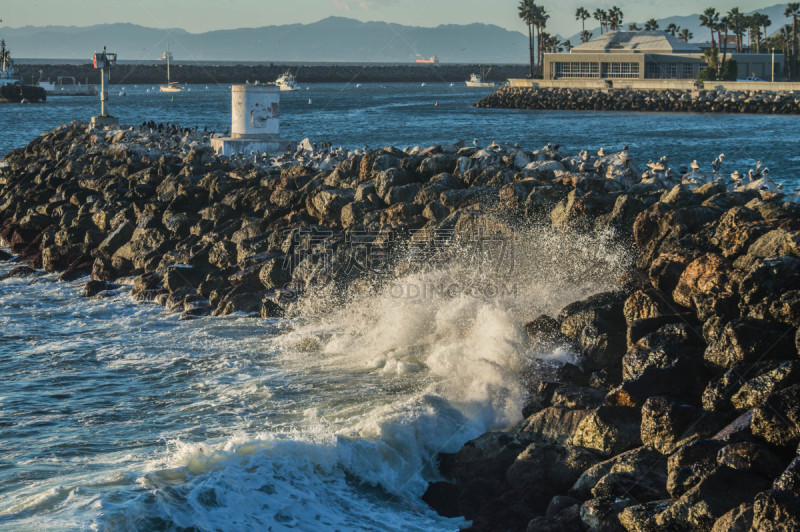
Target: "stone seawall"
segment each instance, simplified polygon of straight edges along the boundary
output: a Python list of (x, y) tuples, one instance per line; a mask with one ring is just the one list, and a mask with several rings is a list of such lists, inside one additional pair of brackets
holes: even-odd
[[(45, 134), (0, 160), (0, 245), (0, 259), (18, 263), (5, 277), (37, 279), (39, 269), (61, 273), (61, 280), (87, 279), (84, 296), (102, 298), (129, 290), (136, 301), (158, 303), (185, 319), (239, 313), (267, 319), (293, 312), (294, 301), (326, 294), (366, 293), (373, 284), (398, 272), (421, 273), (438, 263), (449, 267), (467, 254), (468, 275), (451, 278), (472, 287), (503, 279), (509, 269), (488, 267), (496, 246), (520, 235), (542, 244), (534, 270), (584, 284), (579, 259), (551, 270), (546, 265), (556, 242), (528, 238), (524, 230), (537, 227), (541, 234), (593, 240), (577, 252), (593, 261), (592, 247), (625, 246), (633, 264), (621, 264), (622, 275), (609, 278), (606, 291), (571, 302), (551, 315), (514, 316), (523, 332), (515, 346), (528, 364), (520, 373), (528, 401), (521, 422), (505, 432), (491, 432), (469, 442), (456, 452), (429, 456), (441, 473), (422, 498), (442, 515), (467, 517), (475, 530), (614, 531), (800, 530), (800, 206), (766, 175), (749, 183), (725, 179), (724, 173), (695, 171), (682, 175), (661, 164), (642, 169), (627, 151), (604, 155), (568, 154), (551, 145), (535, 151), (494, 143), (488, 147), (440, 146), (349, 151), (302, 142), (297, 151), (276, 157), (217, 157), (201, 132), (170, 126), (97, 129), (76, 122)], [(463, 364), (489, 368), (495, 361), (464, 354)], [(511, 336), (481, 337), (481, 343), (509, 344)], [(571, 353), (569, 361), (539, 357), (538, 353)], [(458, 293), (443, 302), (460, 305)], [(525, 310), (512, 305), (509, 318)]]
[(691, 91), (683, 90), (644, 90), (622, 89), (615, 90), (506, 87), (501, 88), (475, 105), (481, 108), (494, 108), (540, 110), (615, 111), (688, 112), (706, 112), (792, 114), (800, 114), (800, 95), (788, 92), (728, 91), (708, 90)]
[[(181, 83), (224, 84), (258, 80), (265, 82), (273, 81), (288, 70), (294, 73), (299, 83), (397, 82), (464, 82), (474, 73), (487, 69), (485, 65), (460, 64), (446, 65), (312, 65), (306, 66), (273, 64), (269, 65), (243, 65), (225, 66), (176, 64), (171, 66), (172, 79)], [(80, 65), (31, 65), (18, 65), (19, 74), (27, 81), (38, 80), (41, 70), (44, 79), (54, 80), (59, 76), (73, 76), (82, 84), (88, 79), (90, 83), (99, 83), (99, 74), (90, 64)], [(164, 82), (166, 75), (166, 64), (141, 65), (121, 64), (113, 68), (111, 76), (111, 84), (155, 84)], [(524, 76), (528, 69), (527, 65), (493, 65), (486, 78), (492, 81), (503, 81), (509, 78)]]

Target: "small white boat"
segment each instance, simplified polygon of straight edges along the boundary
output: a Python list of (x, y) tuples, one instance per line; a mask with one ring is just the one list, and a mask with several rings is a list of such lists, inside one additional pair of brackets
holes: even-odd
[(166, 60), (167, 64), (167, 84), (159, 87), (160, 92), (169, 93), (176, 93), (183, 92), (183, 88), (178, 82), (174, 82), (170, 81), (170, 63), (171, 55), (169, 52), (169, 47), (167, 43), (167, 49), (165, 53)]
[(97, 86), (88, 84), (84, 85), (77, 83), (75, 78), (70, 76), (59, 76), (55, 82), (45, 81), (39, 81), (38, 85), (46, 90), (48, 95), (81, 96), (95, 96), (99, 93)]
[(495, 82), (488, 82), (484, 81), (484, 75), (476, 74), (473, 73), (468, 81), (465, 82), (467, 87), (486, 87), (490, 88), (495, 86)]
[(275, 81), (275, 85), (277, 85), (282, 92), (287, 91), (296, 91), (301, 89), (296, 83), (295, 78), (290, 72), (287, 72), (282, 75)]

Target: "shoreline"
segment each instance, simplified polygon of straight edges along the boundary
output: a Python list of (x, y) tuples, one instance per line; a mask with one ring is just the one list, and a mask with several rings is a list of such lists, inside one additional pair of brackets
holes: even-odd
[[(75, 122), (44, 134), (26, 148), (11, 151), (0, 166), (0, 239), (17, 257), (15, 276), (33, 275), (38, 267), (72, 280), (91, 275), (84, 296), (101, 298), (121, 278), (133, 278), (132, 294), (138, 301), (155, 301), (185, 319), (238, 312), (264, 318), (286, 315), (308, 291), (358, 289), (363, 278), (347, 270), (362, 243), (378, 250), (373, 267), (397, 271), (392, 252), (409, 246), (426, 252), (444, 231), (456, 242), (473, 242), (476, 233), (494, 240), (513, 236), (519, 223), (531, 223), (551, 231), (587, 234), (606, 231), (631, 248), (635, 264), (606, 292), (566, 305), (557, 316), (541, 316), (524, 325), (530, 346), (575, 352), (574, 362), (552, 369), (534, 367), (522, 422), (508, 431), (485, 434), (451, 455), (439, 454), (441, 480), (431, 484), (423, 499), (444, 516), (466, 516), (476, 529), (703, 529), (737, 523), (760, 528), (800, 526), (800, 359), (800, 208), (766, 176), (734, 184), (724, 171), (672, 169), (664, 161), (638, 165), (630, 153), (568, 154), (551, 145), (532, 151), (509, 145), (348, 150), (302, 142), (294, 153), (217, 158), (204, 134), (175, 126), (96, 129)], [(367, 241), (352, 240), (353, 233), (370, 237)]]

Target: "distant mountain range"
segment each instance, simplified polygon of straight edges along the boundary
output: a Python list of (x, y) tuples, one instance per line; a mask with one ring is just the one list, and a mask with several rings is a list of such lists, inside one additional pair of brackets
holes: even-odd
[(154, 29), (131, 24), (110, 24), (81, 27), (52, 26), (42, 27), (0, 28), (0, 36), (6, 39), (14, 57), (88, 60), (92, 53), (106, 45), (109, 51), (118, 53), (120, 61), (155, 61), (166, 50), (167, 42), (176, 61), (367, 62), (389, 63), (396, 62), (413, 62), (418, 58), (436, 55), (441, 63), (527, 63), (527, 34), (487, 24), (443, 25), (433, 28), (413, 27), (381, 22), (365, 22), (339, 17), (330, 17), (314, 23), (236, 29), (193, 34), (181, 29)]
[[(691, 42), (708, 42), (710, 38), (710, 33), (708, 28), (700, 26), (699, 14), (684, 16), (678, 16), (656, 19), (659, 25), (659, 29), (664, 30), (672, 23), (689, 30), (694, 36)], [(747, 15), (758, 12), (768, 15), (772, 23), (767, 29), (769, 35), (778, 32), (781, 27), (786, 24), (791, 24), (791, 19), (783, 16), (787, 3), (757, 9), (743, 13)], [(600, 35), (600, 27), (589, 25), (595, 23), (594, 19), (588, 19), (586, 29), (596, 37)], [(568, 38), (573, 45), (580, 43), (580, 21), (576, 21), (576, 27), (579, 31)], [(623, 29), (627, 29), (632, 20), (624, 20)], [(639, 27), (643, 27), (645, 21), (635, 21)], [(728, 12), (722, 11), (723, 15)]]
[[(154, 62), (163, 54), (168, 42), (175, 61), (269, 62), (407, 63), (423, 57), (436, 56), (442, 63), (491, 63), (524, 64), (528, 62), (527, 34), (487, 24), (443, 25), (434, 28), (416, 27), (380, 22), (364, 22), (342, 17), (330, 17), (314, 23), (214, 31), (196, 34), (180, 29), (156, 29), (130, 24), (105, 24), (86, 27), (58, 26), (9, 28), (0, 26), (0, 37), (5, 38), (14, 58), (74, 60), (81, 63), (89, 60), (92, 53), (106, 45), (109, 51), (118, 52), (120, 61), (139, 61)], [(672, 22), (694, 33), (694, 42), (709, 41), (709, 31), (699, 25), (699, 15), (657, 18), (661, 30)], [(783, 16), (786, 3), (756, 10), (768, 15), (773, 22), (768, 31), (773, 33), (790, 20)], [(580, 43), (580, 32), (568, 37), (573, 45)], [(600, 35), (599, 27), (586, 26), (595, 37)], [(627, 28), (630, 21), (625, 21), (622, 27)], [(575, 21), (576, 30), (581, 24)]]

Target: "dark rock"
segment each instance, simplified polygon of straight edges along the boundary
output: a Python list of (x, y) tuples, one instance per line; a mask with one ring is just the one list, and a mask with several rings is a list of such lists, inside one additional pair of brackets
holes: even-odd
[(738, 442), (724, 446), (717, 454), (717, 465), (726, 466), (733, 469), (763, 476), (766, 480), (771, 480), (781, 473), (785, 462), (763, 446), (752, 442)]
[(581, 507), (580, 514), (584, 529), (590, 532), (623, 532), (624, 530), (619, 520), (619, 514), (626, 508), (636, 503), (630, 498), (619, 498), (613, 497), (604, 497), (587, 500)]
[(701, 438), (692, 440), (678, 448), (667, 460), (667, 469), (668, 473), (666, 487), (671, 497), (677, 499), (698, 483), (707, 475), (717, 467), (718, 452), (726, 445), (721, 441)]
[(591, 451), (578, 447), (539, 443), (531, 443), (525, 450), (521, 452), (506, 471), (506, 479), (512, 488), (530, 498), (533, 510), (537, 512), (544, 511), (549, 500), (558, 493), (565, 492), (575, 481), (582, 471), (594, 464), (597, 460), (595, 456)]
[(119, 289), (122, 286), (117, 284), (102, 281), (93, 280), (86, 283), (83, 295), (85, 297), (93, 297), (102, 292), (106, 291)]
[(796, 456), (792, 461), (780, 475), (775, 480), (773, 484), (773, 489), (784, 492), (795, 497), (800, 497), (800, 456)]
[(449, 467), (441, 468), (444, 475), (455, 479), (460, 489), (459, 506), (460, 514), (469, 519), (474, 518), (485, 502), (497, 498), (508, 489), (505, 477), (505, 473), (525, 447), (522, 443), (506, 434), (494, 432), (486, 434), (465, 444), (460, 450), (449, 458)]
[(590, 415), (590, 411), (582, 410), (572, 410), (560, 407), (547, 407), (529, 417), (517, 427), (514, 433), (517, 440), (525, 444), (536, 442), (546, 442), (564, 444), (570, 440), (581, 422)]
[(667, 508), (671, 501), (667, 499), (663, 500), (655, 501), (629, 506), (622, 511), (618, 516), (619, 521), (627, 532), (659, 532), (660, 529), (656, 523), (656, 516)]
[(712, 527), (711, 532), (750, 532), (753, 520), (753, 505), (750, 503), (742, 503), (725, 514), (716, 521)]
[(706, 254), (691, 262), (683, 272), (673, 293), (673, 298), (679, 305), (696, 310), (699, 318), (704, 321), (713, 315), (732, 316), (737, 303), (735, 287), (731, 277), (731, 266), (723, 257), (713, 254)]
[(704, 411), (690, 405), (684, 404), (666, 397), (650, 397), (644, 404), (642, 408), (641, 438), (643, 443), (652, 447), (664, 454), (670, 454), (689, 439), (711, 435), (717, 432), (722, 424), (713, 412)]
[(459, 487), (451, 482), (439, 481), (430, 483), (426, 491), (421, 498), (440, 515), (450, 518), (461, 516), (459, 502)]
[(683, 494), (668, 508), (656, 517), (656, 523), (660, 528), (691, 530), (709, 530), (718, 519), (734, 508), (751, 500), (758, 492), (763, 490), (769, 483), (761, 477), (725, 467), (717, 467), (705, 476), (698, 483)]
[(754, 411), (752, 426), (753, 434), (776, 446), (786, 448), (795, 448), (800, 440), (800, 384), (796, 384), (783, 390), (771, 394), (761, 406), (757, 407)]
[(579, 499), (584, 500), (591, 498), (592, 491), (601, 480), (609, 475), (625, 473), (638, 477), (644, 484), (657, 486), (666, 484), (666, 458), (654, 450), (644, 447), (640, 447), (617, 455), (590, 467), (583, 472), (573, 485), (569, 492), (573, 496)]
[(588, 414), (580, 423), (576, 429), (572, 441), (574, 445), (581, 446), (594, 450), (604, 456), (611, 456), (630, 449), (640, 446), (642, 441), (640, 437), (641, 414), (638, 409), (612, 406), (601, 406)]
[(796, 357), (797, 353), (794, 343), (794, 338), (785, 331), (771, 323), (751, 318), (742, 318), (733, 321), (725, 326), (720, 336), (707, 348), (704, 356), (706, 361), (719, 368), (728, 369), (739, 363), (754, 362), (765, 359), (783, 359)]
[(784, 492), (769, 490), (755, 496), (753, 503), (753, 519), (752, 530), (765, 531), (787, 531), (800, 529), (800, 497), (790, 495)]

